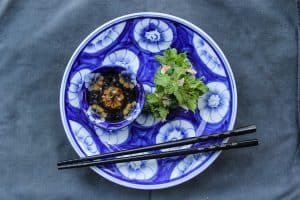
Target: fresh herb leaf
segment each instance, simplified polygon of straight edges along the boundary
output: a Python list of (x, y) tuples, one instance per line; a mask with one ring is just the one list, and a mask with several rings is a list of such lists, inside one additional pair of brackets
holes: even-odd
[(169, 75), (167, 74), (157, 73), (155, 77), (155, 82), (156, 86), (158, 86), (167, 87), (169, 84), (170, 80), (171, 80)]
[(159, 55), (155, 56), (156, 60), (160, 63), (160, 66), (156, 73), (154, 82), (155, 82), (156, 89), (155, 93), (147, 95), (146, 100), (146, 109), (152, 112), (154, 116), (162, 118), (162, 120), (165, 120), (171, 109), (178, 107), (186, 108), (190, 110), (195, 111), (197, 105), (197, 101), (198, 97), (202, 95), (208, 91), (208, 87), (199, 79), (195, 77), (195, 71), (192, 67), (187, 57), (186, 53), (178, 53), (176, 49), (172, 48), (164, 51), (163, 55)]
[(166, 119), (167, 116), (169, 112), (170, 111), (166, 108), (168, 107), (158, 107), (157, 110), (159, 114), (159, 117), (163, 119)]
[(181, 94), (180, 90), (176, 90), (175, 92), (174, 90), (174, 97), (175, 95), (177, 102), (178, 100), (179, 105), (183, 105), (184, 103), (184, 99), (182, 93)]

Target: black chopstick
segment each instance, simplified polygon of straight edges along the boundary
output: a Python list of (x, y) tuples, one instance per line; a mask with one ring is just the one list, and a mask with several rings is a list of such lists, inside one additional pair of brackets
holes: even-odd
[(195, 137), (188, 138), (180, 140), (157, 144), (154, 145), (137, 148), (119, 151), (102, 154), (94, 156), (84, 157), (86, 158), (75, 159), (71, 160), (61, 161), (57, 163), (57, 166), (62, 166), (62, 165), (79, 163), (89, 161), (119, 156), (138, 153), (155, 150), (162, 149), (179, 146), (201, 142), (202, 142), (215, 139), (222, 139), (227, 138), (233, 136), (237, 136), (251, 133), (256, 131), (256, 126), (254, 125), (251, 125), (243, 127), (234, 130), (222, 132), (223, 133), (215, 133), (210, 135), (206, 135)]
[(255, 146), (259, 144), (257, 139), (252, 139), (254, 140), (247, 140), (238, 142), (224, 143), (211, 145), (200, 147), (189, 149), (184, 149), (171, 151), (163, 152), (155, 154), (149, 154), (139, 155), (127, 157), (117, 158), (108, 160), (92, 161), (80, 163), (76, 163), (68, 164), (62, 166), (58, 166), (58, 169), (64, 169), (77, 168), (93, 166), (98, 166), (103, 165), (120, 163), (127, 162), (144, 160), (155, 159), (170, 157), (175, 156), (181, 156), (200, 153), (207, 152), (225, 150), (231, 149), (248, 147)]

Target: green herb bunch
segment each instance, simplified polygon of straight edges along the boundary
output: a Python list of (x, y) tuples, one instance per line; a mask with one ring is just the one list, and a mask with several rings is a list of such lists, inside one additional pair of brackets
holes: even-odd
[(156, 88), (155, 92), (146, 96), (146, 106), (145, 108), (153, 113), (155, 117), (159, 117), (163, 120), (165, 120), (171, 109), (175, 108), (180, 107), (194, 111), (197, 106), (197, 101), (198, 97), (202, 95), (208, 91), (208, 87), (199, 79), (195, 77), (196, 71), (192, 68), (191, 64), (187, 58), (186, 53), (177, 53), (176, 49), (172, 48), (172, 49), (165, 50), (163, 56), (159, 55), (155, 57), (157, 61), (161, 64), (156, 73), (154, 82)]

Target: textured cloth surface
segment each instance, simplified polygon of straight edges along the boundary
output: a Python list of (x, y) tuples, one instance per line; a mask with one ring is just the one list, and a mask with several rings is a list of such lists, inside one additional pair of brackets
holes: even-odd
[[(112, 199), (134, 200), (153, 199), (191, 200), (208, 199), (300, 199), (300, 178), (299, 125), (297, 93), (298, 76), (297, 34), (298, 14), (296, 1), (263, 0), (241, 1), (228, 0), (224, 1), (171, 0), (133, 1), (120, 1), (37, 0), (0, 0), (0, 83), (1, 87), (0, 122), (0, 199), (6, 200), (15, 199), (29, 200), (36, 199)], [(169, 13), (184, 18), (199, 26), (217, 42), (229, 60), (236, 79), (238, 94), (238, 112), (236, 126), (256, 124), (258, 128), (257, 135), (261, 140), (261, 146), (253, 148), (223, 152), (217, 160), (204, 172), (188, 182), (172, 188), (156, 191), (142, 191), (130, 189), (112, 183), (102, 178), (89, 169), (58, 171), (56, 167), (56, 161), (77, 156), (68, 141), (61, 124), (59, 112), (59, 91), (61, 79), (68, 60), (79, 43), (92, 31), (105, 22), (121, 15), (142, 11), (152, 11)], [(248, 138), (251, 136), (244, 136), (240, 139)]]

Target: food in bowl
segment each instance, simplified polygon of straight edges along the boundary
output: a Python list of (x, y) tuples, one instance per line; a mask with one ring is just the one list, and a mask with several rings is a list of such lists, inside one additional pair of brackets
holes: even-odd
[(92, 83), (88, 89), (87, 94), (87, 101), (90, 106), (94, 112), (106, 121), (111, 122), (117, 122), (125, 119), (128, 115), (135, 107), (137, 103), (136, 101), (138, 93), (137, 91), (137, 87), (128, 74), (122, 73), (118, 73), (114, 70), (107, 70), (107, 71), (100, 73), (96, 80)]
[(83, 108), (90, 121), (97, 126), (107, 129), (114, 130), (119, 129), (128, 125), (138, 117), (144, 105), (144, 93), (143, 88), (136, 80), (135, 74), (133, 74), (123, 67), (117, 66), (101, 66), (96, 69), (85, 77), (85, 93), (84, 91), (85, 100)]

